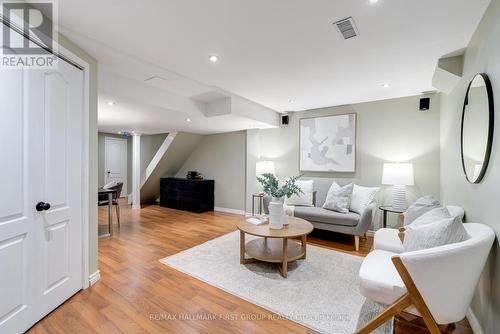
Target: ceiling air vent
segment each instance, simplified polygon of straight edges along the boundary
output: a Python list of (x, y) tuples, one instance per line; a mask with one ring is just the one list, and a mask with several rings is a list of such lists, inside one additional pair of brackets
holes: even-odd
[(359, 34), (354, 21), (352, 17), (348, 17), (348, 18), (335, 22), (334, 24), (344, 39), (349, 39), (358, 36)]

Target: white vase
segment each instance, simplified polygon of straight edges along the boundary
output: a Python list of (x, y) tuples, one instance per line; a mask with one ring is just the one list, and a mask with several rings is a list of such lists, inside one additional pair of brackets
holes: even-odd
[(287, 215), (284, 213), (282, 217), (282, 222), (284, 226), (288, 225), (289, 223), (288, 219), (288, 215)]
[(272, 229), (282, 229), (283, 227), (283, 202), (273, 201), (269, 204), (269, 228)]

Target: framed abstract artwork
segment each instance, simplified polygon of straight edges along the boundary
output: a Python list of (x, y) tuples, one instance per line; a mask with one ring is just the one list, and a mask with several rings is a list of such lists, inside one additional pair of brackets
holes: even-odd
[(299, 167), (300, 171), (323, 172), (355, 172), (356, 164), (356, 114), (353, 113), (311, 118), (304, 118), (300, 119), (300, 132), (299, 136), (300, 148)]

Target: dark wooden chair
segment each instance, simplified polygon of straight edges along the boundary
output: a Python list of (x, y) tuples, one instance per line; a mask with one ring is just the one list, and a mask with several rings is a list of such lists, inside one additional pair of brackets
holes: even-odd
[[(120, 227), (120, 213), (119, 202), (118, 200), (122, 191), (123, 186), (123, 182), (118, 182), (116, 186), (109, 188), (109, 190), (114, 190), (114, 191), (112, 195), (112, 205), (115, 206), (116, 210), (117, 217), (118, 227)], [(99, 195), (98, 198), (98, 206), (108, 206), (109, 202), (108, 195), (104, 194), (105, 195)]]

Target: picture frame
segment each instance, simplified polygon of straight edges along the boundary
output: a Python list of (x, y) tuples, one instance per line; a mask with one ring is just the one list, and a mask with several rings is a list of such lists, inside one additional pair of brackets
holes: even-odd
[(305, 118), (301, 118), (299, 124), (299, 171), (304, 172), (356, 173), (356, 143), (357, 113), (344, 113), (331, 115)]

